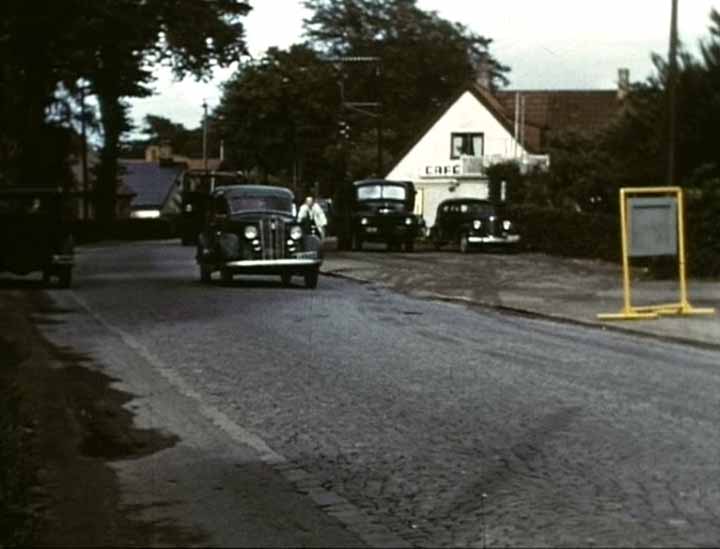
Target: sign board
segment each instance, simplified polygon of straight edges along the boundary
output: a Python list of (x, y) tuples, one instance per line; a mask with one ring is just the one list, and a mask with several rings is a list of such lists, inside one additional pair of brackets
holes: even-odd
[(627, 199), (629, 230), (629, 256), (634, 257), (667, 256), (674, 256), (678, 254), (677, 198), (670, 196), (664, 197), (635, 197)]

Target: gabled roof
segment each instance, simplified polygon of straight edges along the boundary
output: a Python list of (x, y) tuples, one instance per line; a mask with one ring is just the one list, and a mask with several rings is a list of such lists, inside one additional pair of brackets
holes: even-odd
[(502, 125), (511, 135), (515, 136), (515, 102), (517, 93), (525, 97), (524, 148), (531, 153), (542, 153), (547, 144), (546, 137), (548, 132), (563, 130), (579, 130), (585, 132), (593, 132), (603, 128), (620, 110), (622, 103), (618, 96), (617, 90), (507, 90), (492, 92), (473, 82), (462, 87), (430, 120), (418, 137), (397, 157), (399, 162), (417, 145), (424, 136), (466, 92), (470, 92)]
[(155, 207), (161, 209), (167, 199), (179, 174), (184, 170), (183, 166), (160, 166), (156, 163), (119, 160), (120, 165), (124, 168), (121, 176), (123, 185), (130, 189), (135, 194), (130, 207), (139, 208)]
[[(498, 120), (509, 133), (514, 136), (514, 124), (511, 118), (507, 114), (502, 103), (488, 90), (474, 83), (469, 83), (461, 87), (455, 95), (433, 114), (416, 139), (409, 144), (397, 157), (396, 165), (406, 156), (440, 120), (447, 112), (465, 93), (470, 92), (476, 99), (480, 103)], [(531, 127), (526, 124), (526, 137), (539, 133), (539, 129)], [(525, 148), (532, 153), (541, 152), (528, 144)]]

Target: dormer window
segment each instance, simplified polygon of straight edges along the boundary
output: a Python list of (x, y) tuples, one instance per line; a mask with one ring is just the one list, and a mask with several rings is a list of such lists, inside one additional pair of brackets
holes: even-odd
[(451, 159), (458, 159), (462, 156), (470, 156), (479, 157), (484, 155), (484, 133), (457, 133), (453, 132), (451, 135)]

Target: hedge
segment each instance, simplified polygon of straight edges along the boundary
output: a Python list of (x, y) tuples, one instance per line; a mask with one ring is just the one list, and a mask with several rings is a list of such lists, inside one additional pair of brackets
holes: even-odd
[[(586, 213), (527, 205), (518, 205), (510, 208), (510, 213), (523, 238), (523, 250), (568, 257), (600, 259), (616, 262), (621, 261), (620, 221), (618, 216), (598, 213)], [(687, 221), (686, 246), (689, 275), (695, 277), (720, 277), (720, 212), (699, 201), (688, 200), (686, 216)], [(660, 278), (677, 276), (677, 261), (673, 258), (633, 259), (633, 265), (650, 267), (650, 275)]]

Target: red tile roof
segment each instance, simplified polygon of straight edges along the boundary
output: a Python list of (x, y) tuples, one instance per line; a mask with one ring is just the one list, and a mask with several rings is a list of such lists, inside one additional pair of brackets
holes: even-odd
[(604, 128), (620, 109), (622, 103), (618, 98), (617, 90), (503, 90), (495, 93), (496, 98), (502, 106), (502, 110), (510, 120), (514, 120), (515, 115), (516, 93), (525, 98), (526, 143), (530, 149), (540, 150), (546, 148), (548, 134), (555, 131), (574, 130), (585, 132), (594, 132)]

